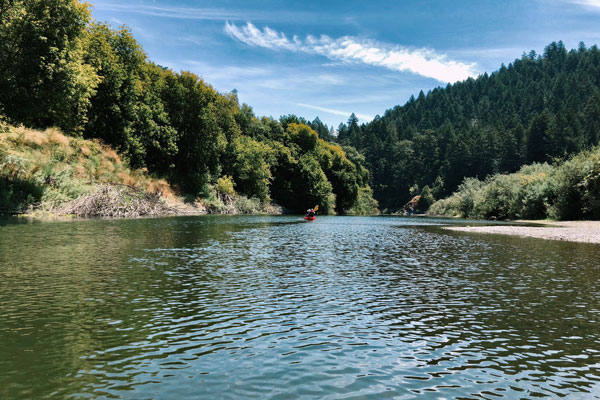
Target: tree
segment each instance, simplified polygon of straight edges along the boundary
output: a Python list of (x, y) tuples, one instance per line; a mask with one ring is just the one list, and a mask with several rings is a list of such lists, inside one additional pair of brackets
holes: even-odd
[(85, 27), (90, 18), (89, 6), (76, 0), (1, 0), (0, 8), (0, 110), (11, 122), (39, 128), (57, 126), (68, 132), (80, 133), (83, 129), (91, 97), (94, 93), (99, 80), (93, 68), (84, 62), (83, 58), (86, 38)]
[(98, 71), (101, 81), (92, 99), (84, 135), (89, 138), (99, 138), (124, 154), (133, 167), (147, 167), (152, 171), (167, 175), (177, 152), (177, 132), (170, 124), (161, 96), (166, 83), (166, 79), (171, 73), (154, 64), (148, 62), (145, 53), (127, 28), (123, 27), (115, 31), (105, 24), (93, 23), (88, 28), (88, 45), (86, 53), (86, 61)]
[(549, 112), (545, 111), (534, 118), (531, 122), (531, 124), (527, 133), (527, 160), (530, 162), (543, 162), (548, 160), (548, 153), (550, 142), (550, 136), (551, 116)]
[(303, 124), (292, 123), (287, 126), (286, 132), (289, 136), (291, 142), (298, 146), (303, 153), (309, 152), (314, 150), (317, 146), (318, 136), (316, 132), (307, 125)]
[(427, 186), (424, 186), (421, 192), (419, 200), (417, 204), (417, 209), (422, 212), (424, 212), (428, 210), (430, 206), (434, 203), (435, 199), (430, 188), (426, 185)]
[(258, 142), (246, 136), (241, 136), (235, 139), (234, 146), (236, 160), (234, 170), (237, 191), (249, 197), (256, 197), (262, 201), (266, 201), (270, 200), (269, 191), (269, 187), (272, 177), (270, 167), (274, 162), (274, 155), (273, 149), (264, 143)]
[(295, 208), (301, 210), (318, 204), (321, 213), (334, 213), (335, 205), (335, 197), (332, 191), (332, 187), (325, 174), (320, 167), (318, 163), (312, 156), (307, 154), (301, 157), (298, 163), (298, 171), (299, 175), (296, 184), (295, 192), (298, 197)]

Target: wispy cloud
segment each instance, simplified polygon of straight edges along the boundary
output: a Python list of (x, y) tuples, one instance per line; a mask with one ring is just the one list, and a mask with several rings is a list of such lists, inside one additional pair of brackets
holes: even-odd
[(243, 17), (243, 13), (232, 10), (226, 10), (214, 8), (202, 8), (170, 7), (133, 4), (111, 3), (96, 3), (93, 8), (100, 10), (133, 13), (151, 16), (163, 17), (179, 19), (217, 20), (238, 20), (247, 19), (247, 16)]
[(568, 0), (572, 3), (595, 8), (600, 8), (600, 0)]
[(349, 36), (334, 39), (324, 35), (317, 37), (309, 35), (304, 40), (296, 36), (288, 38), (285, 34), (266, 27), (261, 30), (248, 21), (245, 27), (226, 22), (224, 29), (228, 35), (248, 45), (261, 47), (273, 50), (283, 50), (322, 55), (332, 60), (383, 67), (394, 71), (409, 72), (444, 82), (455, 82), (477, 75), (475, 63), (468, 64), (448, 59), (447, 55), (442, 55), (428, 49), (413, 49), (395, 45), (389, 45), (370, 40), (364, 40)]
[[(336, 115), (340, 116), (349, 117), (352, 112), (345, 111), (339, 110), (323, 107), (312, 105), (301, 103), (297, 103), (299, 106)], [(363, 114), (355, 114), (359, 119), (365, 122), (370, 121), (374, 118), (374, 116)]]
[(121, 13), (126, 13), (172, 19), (197, 20), (228, 21), (243, 21), (247, 20), (268, 21), (311, 21), (324, 19), (328, 17), (324, 15), (308, 11), (296, 10), (286, 10), (254, 11), (242, 8), (194, 7), (187, 7), (164, 5), (134, 4), (121, 3), (101, 0), (94, 1), (93, 9)]

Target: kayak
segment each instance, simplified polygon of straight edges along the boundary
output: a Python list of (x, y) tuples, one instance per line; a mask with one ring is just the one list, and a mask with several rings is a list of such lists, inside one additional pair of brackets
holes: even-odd
[(304, 219), (308, 221), (312, 221), (316, 220), (316, 217), (314, 216), (305, 216)]

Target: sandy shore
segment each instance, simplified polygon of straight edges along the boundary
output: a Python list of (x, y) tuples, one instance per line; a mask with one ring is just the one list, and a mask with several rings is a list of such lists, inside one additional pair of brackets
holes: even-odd
[(600, 243), (600, 221), (569, 221), (557, 222), (535, 221), (517, 221), (535, 224), (543, 226), (510, 226), (506, 225), (484, 226), (446, 227), (445, 229), (456, 231), (481, 233), (502, 234), (556, 240), (590, 243)]

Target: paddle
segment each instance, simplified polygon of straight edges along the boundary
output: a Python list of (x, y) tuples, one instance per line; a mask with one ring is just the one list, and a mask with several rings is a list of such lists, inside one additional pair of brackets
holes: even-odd
[(319, 206), (317, 204), (313, 209), (314, 212), (318, 211)]

